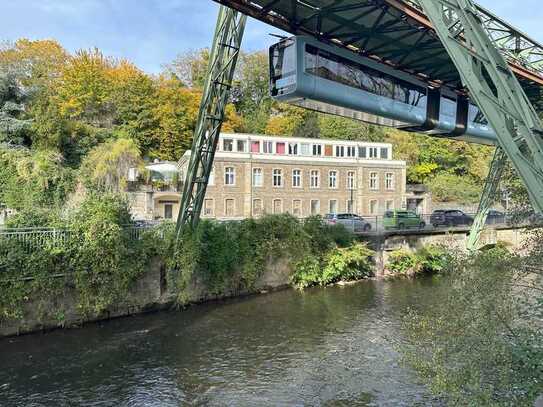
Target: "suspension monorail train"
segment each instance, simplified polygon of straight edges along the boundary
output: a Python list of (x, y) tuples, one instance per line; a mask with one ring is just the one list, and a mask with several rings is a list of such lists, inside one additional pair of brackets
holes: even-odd
[(286, 102), (317, 111), (348, 117), (370, 123), (399, 128), (403, 130), (491, 145), (497, 143), (496, 135), (479, 109), (465, 97), (445, 88), (434, 88), (412, 76), (365, 57), (360, 56), (341, 48), (321, 43), (310, 37), (296, 36), (281, 41), (270, 48), (270, 61), (271, 95), (277, 100)]

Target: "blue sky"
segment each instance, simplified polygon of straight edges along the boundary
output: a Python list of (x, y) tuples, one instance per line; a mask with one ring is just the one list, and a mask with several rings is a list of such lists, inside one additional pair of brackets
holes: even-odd
[[(158, 73), (162, 65), (171, 62), (179, 52), (210, 46), (218, 7), (212, 0), (0, 0), (0, 40), (15, 40), (22, 37), (33, 39), (54, 38), (70, 51), (84, 48), (99, 47), (106, 55), (128, 58), (147, 72)], [(543, 42), (543, 11), (540, 0), (479, 0), (480, 3), (527, 33), (536, 40)], [(280, 32), (271, 27), (250, 19), (243, 44), (245, 50), (264, 49), (277, 40), (267, 34)]]

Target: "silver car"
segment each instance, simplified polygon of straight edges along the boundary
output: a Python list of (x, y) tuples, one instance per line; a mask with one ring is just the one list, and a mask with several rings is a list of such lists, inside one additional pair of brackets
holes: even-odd
[(342, 224), (346, 229), (355, 233), (368, 232), (372, 229), (371, 224), (363, 218), (355, 214), (345, 213), (340, 213), (338, 214), (327, 214), (324, 219), (329, 225)]

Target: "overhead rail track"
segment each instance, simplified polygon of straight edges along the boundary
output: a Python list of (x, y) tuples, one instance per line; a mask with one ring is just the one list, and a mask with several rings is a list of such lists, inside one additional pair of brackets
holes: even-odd
[[(417, 2), (406, 0), (213, 0), (290, 33), (297, 35), (308, 35), (369, 57), (398, 69), (417, 76), (421, 79), (439, 86), (447, 86), (456, 90), (463, 90), (461, 78), (454, 64), (436, 33), (431, 22)], [(511, 69), (515, 74), (532, 103), (539, 103), (543, 86), (543, 46), (520, 31), (482, 7), (476, 6), (482, 18), (482, 24), (495, 45), (508, 61)]]

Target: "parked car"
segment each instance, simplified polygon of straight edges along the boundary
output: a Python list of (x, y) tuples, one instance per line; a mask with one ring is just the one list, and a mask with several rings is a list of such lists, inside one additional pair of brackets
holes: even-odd
[(488, 213), (486, 221), (486, 224), (505, 224), (507, 220), (506, 218), (506, 214), (502, 212), (495, 210), (491, 209)]
[(396, 229), (401, 230), (409, 228), (415, 228), (424, 229), (426, 225), (419, 215), (414, 212), (410, 211), (395, 210), (385, 212), (383, 221), (383, 225), (386, 230), (392, 229)]
[(434, 226), (432, 227), (446, 226), (450, 227), (464, 225), (468, 225), (468, 226), (473, 224), (473, 217), (466, 214), (460, 210), (450, 209), (452, 210), (435, 210), (432, 214), (430, 218), (430, 223)]
[(325, 219), (326, 223), (333, 225), (336, 224), (340, 224), (344, 226), (349, 230), (356, 233), (359, 232), (367, 232), (371, 230), (372, 226), (368, 221), (361, 217), (355, 214), (345, 213), (341, 213), (337, 214), (326, 214)]

